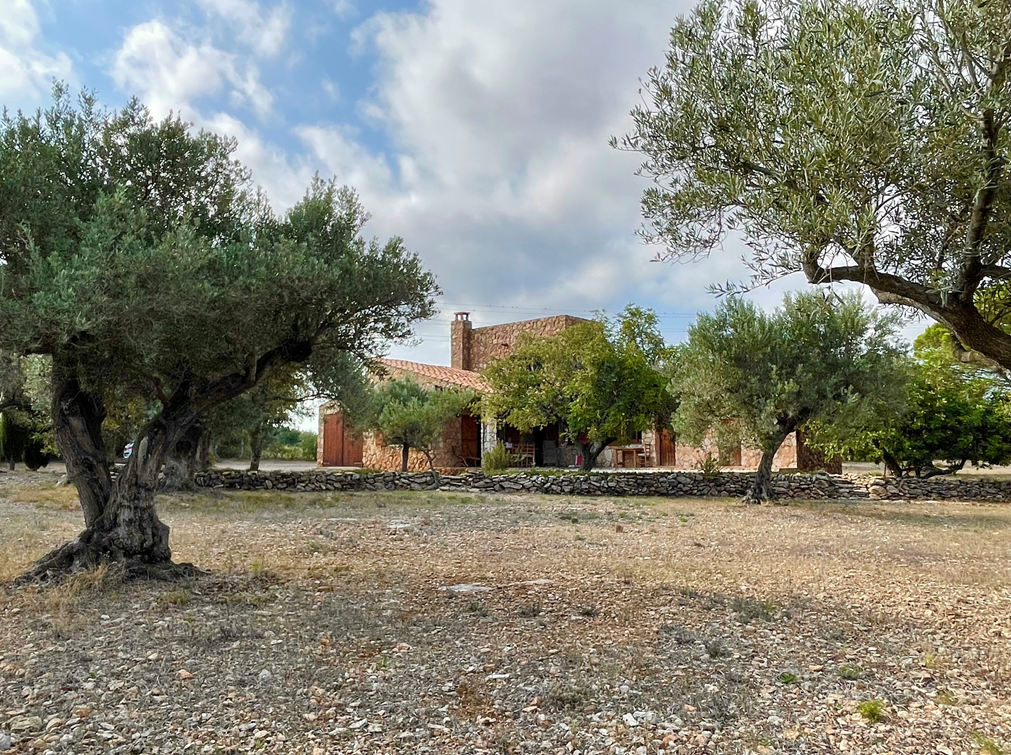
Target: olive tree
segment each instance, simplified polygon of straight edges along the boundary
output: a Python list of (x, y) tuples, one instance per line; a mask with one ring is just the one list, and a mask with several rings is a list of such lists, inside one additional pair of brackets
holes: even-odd
[(363, 417), (356, 422), (360, 428), (379, 431), (384, 445), (400, 447), (402, 455), (401, 471), (408, 472), (410, 448), (419, 451), (427, 458), (430, 469), (434, 469), (434, 447), (442, 437), (449, 422), (460, 415), (477, 400), (476, 394), (468, 390), (445, 389), (425, 387), (409, 377), (384, 382), (375, 389), (370, 398), (370, 406)]
[[(344, 356), (373, 359), (389, 341), (409, 337), (413, 321), (432, 315), (437, 285), (397, 237), (384, 243), (361, 236), (367, 216), (353, 191), (316, 178), (301, 201), (279, 216), (233, 156), (235, 142), (206, 132), (196, 133), (175, 117), (156, 122), (137, 101), (114, 113), (103, 110), (87, 95), (76, 105), (59, 86), (52, 107), (32, 115), (4, 115), (0, 128), (0, 352), (49, 356), (52, 370), (52, 417), (56, 441), (79, 495), (86, 527), (80, 537), (40, 559), (33, 571), (37, 576), (116, 559), (144, 572), (172, 572), (169, 529), (156, 515), (155, 494), (166, 455), (201, 417), (294, 363), (324, 382)], [(155, 410), (137, 436), (129, 461), (114, 479), (101, 432), (108, 411), (103, 398), (116, 390), (151, 401)]]
[(665, 247), (661, 259), (692, 259), (719, 250), (729, 233), (748, 240), (755, 284), (800, 271), (813, 284), (854, 281), (869, 287), (881, 302), (914, 307), (947, 326), (965, 347), (1011, 369), (1011, 334), (1005, 326), (1011, 302), (1011, 190), (1007, 164), (1011, 153), (1011, 2), (1007, 0), (897, 0), (885, 4), (868, 0), (704, 0), (674, 24), (665, 62), (648, 72), (630, 133), (612, 144), (644, 155), (640, 173), (654, 182), (643, 194), (644, 237)]
[(674, 363), (673, 380), (681, 401), (674, 420), (675, 429), (689, 442), (699, 443), (712, 432), (722, 444), (747, 442), (763, 453), (746, 500), (755, 503), (771, 498), (771, 473), (773, 458), (787, 437), (813, 420), (828, 425), (838, 418), (865, 415), (875, 407), (901, 399), (906, 379), (904, 352), (896, 339), (897, 317), (866, 308), (856, 292), (838, 298), (813, 292), (786, 296), (782, 306), (769, 314), (737, 296), (724, 301), (713, 314), (700, 314), (689, 330), (687, 342), (679, 348)]

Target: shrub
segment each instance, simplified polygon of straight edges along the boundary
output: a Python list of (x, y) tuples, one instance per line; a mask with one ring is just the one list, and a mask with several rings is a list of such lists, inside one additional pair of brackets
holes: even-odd
[(506, 470), (511, 466), (512, 457), (501, 441), (492, 450), (485, 452), (482, 456), (482, 470), (486, 473), (492, 474)]
[(701, 472), (703, 479), (712, 479), (718, 476), (722, 469), (719, 459), (711, 453), (707, 452), (706, 456), (695, 463), (696, 469)]
[(860, 703), (857, 707), (858, 712), (866, 719), (872, 723), (876, 723), (885, 719), (886, 715), (883, 701), (879, 699), (872, 699)]
[(317, 433), (288, 431), (286, 438), (294, 437), (294, 443), (283, 443), (276, 441), (269, 444), (264, 450), (262, 456), (268, 458), (287, 460), (316, 461)]

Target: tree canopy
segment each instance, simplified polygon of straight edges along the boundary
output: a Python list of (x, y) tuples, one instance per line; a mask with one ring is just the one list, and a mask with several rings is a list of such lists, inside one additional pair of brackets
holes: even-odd
[(884, 4), (859, 0), (702, 0), (695, 10), (675, 21), (665, 62), (647, 73), (641, 105), (632, 110), (634, 129), (614, 145), (644, 154), (640, 173), (654, 182), (643, 194), (644, 237), (665, 247), (661, 259), (689, 259), (710, 254), (731, 234), (747, 239), (756, 284), (802, 270), (810, 282), (855, 281), (870, 287), (881, 302), (915, 307), (949, 327), (965, 347), (1011, 369), (1011, 336), (1006, 325), (1011, 298), (1011, 191), (1006, 164), (1011, 156), (1011, 1), (901, 0)]
[(674, 399), (667, 387), (668, 381), (661, 371), (669, 352), (660, 334), (656, 315), (650, 310), (629, 306), (613, 320), (601, 319), (572, 326), (553, 337), (522, 336), (517, 347), (509, 356), (494, 362), (483, 372), (492, 389), (484, 400), (484, 409), (522, 432), (559, 422), (561, 436), (581, 449), (584, 469), (592, 469), (603, 448), (614, 441), (627, 441), (638, 432), (666, 426), (674, 409)]
[(442, 436), (449, 422), (463, 413), (478, 398), (474, 392), (461, 390), (445, 390), (424, 387), (414, 380), (407, 377), (384, 382), (375, 389), (371, 399), (371, 407), (366, 416), (360, 423), (363, 428), (377, 430), (382, 436), (382, 442), (388, 446), (399, 446), (402, 450), (402, 471), (408, 471), (409, 452), (412, 448), (424, 454), (431, 469), (434, 469), (434, 448)]
[(774, 455), (788, 436), (814, 419), (827, 424), (838, 418), (866, 412), (901, 397), (905, 382), (903, 351), (896, 337), (897, 317), (866, 308), (856, 292), (838, 297), (812, 292), (791, 295), (771, 314), (736, 296), (726, 300), (711, 314), (700, 314), (689, 330), (687, 342), (676, 350), (673, 378), (680, 402), (673, 425), (688, 442), (700, 443), (712, 432), (721, 446), (743, 442), (761, 449), (762, 456), (748, 500), (758, 502), (771, 498), (770, 474)]
[(941, 326), (933, 326), (917, 339), (914, 349), (915, 363), (912, 367), (906, 400), (882, 407), (864, 428), (848, 426), (845, 433), (830, 433), (837, 447), (876, 462), (883, 462), (890, 473), (898, 477), (909, 475), (925, 477), (958, 472), (969, 462), (979, 465), (1005, 464), (1011, 461), (1011, 397), (1008, 382), (990, 372), (963, 364), (952, 351), (949, 333)]
[[(397, 237), (383, 243), (360, 235), (368, 218), (354, 191), (316, 177), (302, 200), (284, 214), (276, 214), (233, 154), (236, 142), (205, 132), (196, 133), (175, 116), (156, 122), (138, 102), (110, 113), (85, 94), (77, 106), (59, 86), (53, 106), (33, 115), (6, 115), (0, 123), (0, 328), (0, 352), (45, 355), (52, 362), (53, 419), (57, 443), (80, 494), (87, 530), (83, 537), (38, 564), (45, 571), (113, 556), (149, 565), (168, 562), (167, 528), (154, 515), (153, 494), (165, 455), (204, 413), (260, 384), (284, 366), (296, 363), (324, 387), (351, 361), (360, 364), (382, 353), (386, 343), (410, 336), (412, 323), (433, 313), (434, 279)], [(112, 480), (101, 435), (106, 396), (112, 389), (149, 399), (158, 408), (138, 436), (134, 454), (116, 481)]]

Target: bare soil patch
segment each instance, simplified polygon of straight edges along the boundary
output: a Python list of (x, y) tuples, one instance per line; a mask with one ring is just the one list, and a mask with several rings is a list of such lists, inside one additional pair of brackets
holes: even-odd
[[(292, 494), (237, 492), (166, 497), (159, 503), (172, 531), (174, 555), (213, 572), (186, 583), (121, 582), (112, 568), (50, 588), (4, 588), (0, 595), (0, 748), (8, 735), (15, 753), (397, 753), (403, 752), (630, 753), (1000, 753), (1011, 745), (1011, 507), (952, 503), (818, 503), (746, 508), (733, 501), (472, 496), (442, 493)], [(0, 578), (8, 581), (81, 528), (80, 515), (47, 477), (0, 475)]]

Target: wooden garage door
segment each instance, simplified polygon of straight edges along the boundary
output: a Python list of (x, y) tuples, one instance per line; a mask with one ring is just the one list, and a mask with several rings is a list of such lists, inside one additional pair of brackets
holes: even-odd
[(341, 413), (335, 413), (324, 416), (322, 466), (361, 466), (363, 462), (363, 442), (361, 434), (353, 430), (345, 421)]

